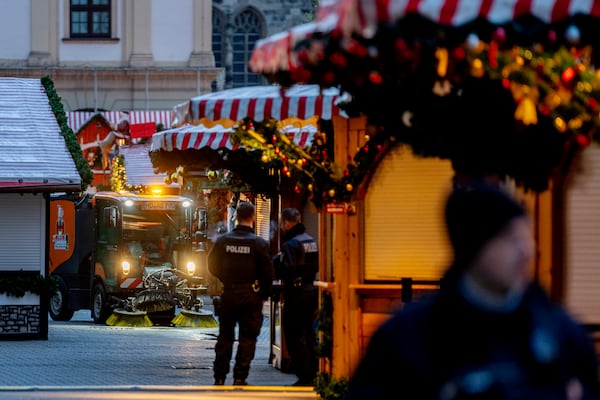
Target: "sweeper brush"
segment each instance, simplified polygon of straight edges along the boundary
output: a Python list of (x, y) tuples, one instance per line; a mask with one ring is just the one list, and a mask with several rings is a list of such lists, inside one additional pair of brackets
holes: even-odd
[(113, 310), (113, 312), (106, 321), (106, 324), (110, 326), (119, 326), (142, 327), (149, 327), (153, 326), (153, 325), (146, 312), (140, 311), (129, 311), (125, 309), (120, 308)]
[(182, 309), (180, 313), (173, 318), (171, 322), (174, 325), (184, 327), (209, 328), (218, 327), (218, 323), (211, 312), (202, 310), (196, 311)]
[(155, 312), (166, 311), (175, 307), (176, 303), (172, 294), (167, 291), (157, 290), (145, 290), (135, 295), (132, 303), (132, 307), (137, 310), (149, 312)]
[(134, 297), (130, 297), (126, 300), (119, 300), (119, 308), (114, 309), (113, 312), (106, 321), (106, 325), (117, 326), (144, 327), (149, 327), (155, 325), (147, 314), (170, 310), (174, 310), (176, 303), (173, 298), (168, 292), (160, 290), (144, 290)]

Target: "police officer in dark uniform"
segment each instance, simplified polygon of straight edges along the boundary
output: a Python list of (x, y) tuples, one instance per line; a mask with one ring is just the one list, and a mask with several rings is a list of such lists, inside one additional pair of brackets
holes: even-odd
[(246, 385), (251, 363), (254, 357), (257, 340), (263, 321), (262, 307), (264, 302), (270, 295), (274, 273), (269, 242), (254, 233), (253, 226), (256, 217), (254, 204), (247, 202), (240, 202), (236, 208), (237, 226), (230, 232), (218, 237), (208, 255), (208, 270), (223, 283), (219, 314), (219, 334), (215, 348), (214, 375), (216, 385), (224, 385), (225, 379), (229, 371), (235, 337), (235, 326), (239, 325), (238, 347), (233, 370), (234, 385)]
[(283, 236), (283, 244), (280, 251), (274, 260), (276, 277), (283, 281), (283, 307), (282, 324), (287, 347), (293, 367), (298, 379), (294, 386), (313, 386), (316, 375), (318, 359), (316, 352), (316, 334), (314, 324), (318, 307), (318, 290), (313, 284), (319, 269), (318, 263), (319, 259), (317, 242), (310, 235), (305, 232), (305, 227), (301, 220), (301, 213), (296, 208), (286, 208), (281, 211), (280, 226)]

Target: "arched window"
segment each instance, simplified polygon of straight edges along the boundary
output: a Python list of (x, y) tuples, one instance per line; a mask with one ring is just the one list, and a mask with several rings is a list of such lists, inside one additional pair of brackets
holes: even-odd
[(214, 55), (215, 63), (215, 67), (220, 68), (225, 67), (225, 57), (226, 51), (225, 38), (226, 20), (224, 14), (219, 10), (213, 7), (212, 14), (212, 50)]
[(255, 11), (251, 9), (246, 9), (240, 13), (234, 18), (232, 44), (233, 52), (232, 81), (233, 87), (237, 87), (250, 86), (264, 84), (265, 80), (261, 75), (249, 72), (247, 66), (255, 44), (260, 38), (264, 36), (264, 24), (259, 14)]

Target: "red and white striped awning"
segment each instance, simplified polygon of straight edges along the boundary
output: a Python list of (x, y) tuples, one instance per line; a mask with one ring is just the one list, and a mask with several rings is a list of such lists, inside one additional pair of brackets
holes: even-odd
[(293, 51), (293, 46), (300, 41), (311, 37), (318, 30), (318, 26), (315, 22), (311, 22), (294, 27), (287, 31), (279, 33), (257, 41), (255, 48), (249, 61), (249, 68), (254, 71), (260, 71), (266, 74), (282, 71), (291, 70), (299, 66), (299, 61)]
[(395, 22), (410, 14), (419, 14), (442, 26), (461, 26), (478, 19), (483, 19), (494, 25), (502, 25), (507, 24), (525, 15), (530, 15), (549, 25), (578, 14), (600, 17), (600, 1), (594, 0), (440, 0), (322, 0), (319, 5), (317, 12), (317, 22), (323, 24), (327, 21), (328, 26), (333, 30), (339, 29), (344, 36), (355, 34), (368, 38), (374, 35), (379, 24)]
[[(165, 129), (171, 128), (172, 111), (162, 110), (156, 110), (154, 111), (130, 111), (126, 112), (118, 111), (107, 111), (99, 112), (107, 121), (116, 126), (119, 121), (128, 116), (130, 124), (138, 124), (154, 122), (154, 123), (163, 125)], [(97, 114), (96, 112), (73, 111), (71, 112), (67, 112), (68, 126), (76, 133), (88, 122), (91, 117)]]
[[(155, 133), (152, 138), (150, 152), (159, 151), (188, 150), (193, 149), (197, 150), (208, 148), (215, 150), (224, 149), (234, 150), (238, 148), (230, 142), (230, 134), (233, 130), (234, 126), (229, 127), (219, 124), (209, 127), (201, 125), (186, 125), (179, 128), (175, 128)], [(295, 144), (303, 148), (310, 146), (313, 138), (318, 129), (315, 125), (305, 125), (301, 127), (294, 125), (287, 125), (280, 128)]]
[(345, 115), (336, 105), (338, 101), (342, 100), (338, 88), (320, 89), (318, 85), (296, 85), (286, 89), (276, 86), (261, 86), (237, 88), (210, 93), (193, 98), (174, 107), (174, 119), (171, 125), (175, 127), (187, 123), (194, 123), (204, 118), (213, 121), (224, 119), (238, 121), (248, 117), (258, 121), (270, 118), (281, 120), (292, 117), (306, 120), (316, 116), (323, 119), (330, 119), (334, 116)]
[[(520, 17), (530, 15), (547, 24), (551, 24), (566, 20), (577, 15), (585, 15), (600, 19), (600, 1), (596, 0), (321, 0), (317, 9), (315, 22), (299, 25), (288, 30), (263, 39), (256, 44), (249, 65), (251, 71), (267, 75), (282, 71), (290, 71), (302, 64), (295, 52), (296, 46), (301, 40), (309, 38), (312, 34), (321, 34), (329, 37), (338, 42), (343, 49), (353, 45), (352, 37), (373, 38), (381, 24), (395, 23), (410, 15), (419, 15), (441, 26), (456, 27), (465, 25), (476, 20), (485, 21), (493, 25), (502, 26), (508, 25)], [(532, 32), (523, 32), (524, 36)]]

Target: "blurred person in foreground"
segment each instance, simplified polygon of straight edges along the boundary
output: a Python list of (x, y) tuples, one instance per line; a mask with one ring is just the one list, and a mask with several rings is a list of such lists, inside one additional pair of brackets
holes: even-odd
[(262, 326), (263, 318), (262, 310), (264, 301), (270, 296), (274, 274), (270, 245), (267, 241), (254, 233), (253, 226), (256, 217), (254, 204), (247, 202), (240, 202), (236, 209), (237, 226), (230, 232), (223, 234), (217, 238), (208, 255), (208, 270), (223, 283), (218, 315), (219, 319), (219, 333), (215, 347), (214, 375), (215, 385), (224, 385), (226, 377), (229, 372), (235, 338), (235, 326), (239, 327), (237, 351), (233, 371), (233, 385), (246, 385), (251, 362), (254, 358), (257, 340)]
[(313, 386), (317, 371), (318, 359), (316, 352), (316, 334), (314, 325), (318, 309), (318, 289), (313, 284), (319, 270), (319, 258), (317, 242), (306, 231), (305, 225), (301, 221), (301, 213), (296, 208), (286, 208), (281, 211), (280, 224), (283, 242), (280, 252), (274, 258), (274, 262), (276, 278), (281, 279), (283, 283), (283, 304), (282, 325), (285, 339), (294, 371), (298, 378), (293, 386)]
[(595, 348), (586, 330), (559, 305), (552, 302), (543, 289), (532, 279), (530, 264), (535, 251), (530, 219), (524, 207), (500, 188), (483, 184), (455, 189), (448, 198), (445, 209), (446, 225), (455, 260), (445, 273), (438, 292), (406, 306), (381, 325), (371, 339), (365, 354), (351, 379), (345, 399), (477, 399), (570, 400), (599, 398), (598, 366)]

